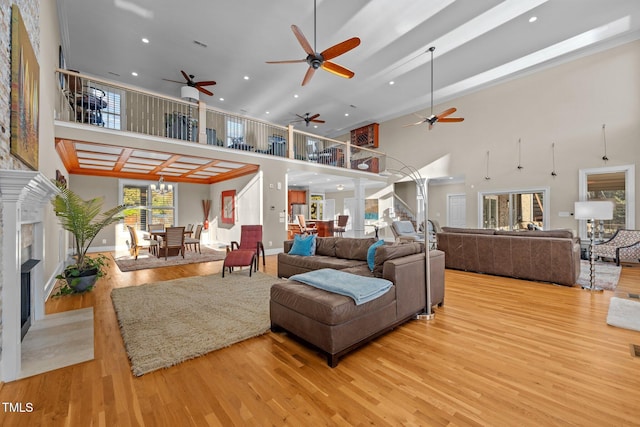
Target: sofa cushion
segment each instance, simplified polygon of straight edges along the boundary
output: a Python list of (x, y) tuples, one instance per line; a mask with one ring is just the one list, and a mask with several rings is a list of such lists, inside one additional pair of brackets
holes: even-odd
[(348, 259), (366, 261), (368, 248), (377, 240), (374, 238), (338, 238), (335, 245), (336, 257), (344, 259)]
[(485, 229), (465, 228), (446, 227), (442, 227), (442, 232), (454, 233), (469, 234), (489, 234), (493, 235), (497, 232), (493, 229)]
[(375, 260), (374, 260), (376, 249), (380, 246), (385, 244), (384, 240), (378, 240), (378, 241), (369, 246), (367, 253), (367, 263), (370, 270), (373, 271), (375, 264)]
[(335, 257), (336, 255), (336, 251), (335, 247), (336, 243), (336, 237), (317, 237), (316, 242), (316, 255), (330, 256)]
[(523, 237), (539, 237), (550, 238), (548, 237), (557, 238), (568, 238), (570, 239), (574, 237), (572, 230), (562, 229), (556, 229), (554, 230), (543, 230), (509, 231), (496, 231), (495, 234), (498, 235), (516, 236)]
[(373, 273), (374, 277), (383, 277), (383, 266), (385, 261), (402, 257), (422, 252), (423, 245), (422, 244), (415, 242), (393, 245), (386, 244), (378, 247), (375, 252)]
[(314, 254), (315, 250), (315, 244), (316, 236), (312, 235), (304, 236), (295, 234), (294, 238), (293, 245), (289, 253), (291, 255), (310, 256)]
[(300, 256), (281, 253), (278, 256), (278, 263), (294, 267), (301, 270), (295, 273), (325, 268), (332, 268), (340, 270), (350, 267), (366, 265), (366, 261), (344, 259), (333, 257), (317, 255), (313, 256)]

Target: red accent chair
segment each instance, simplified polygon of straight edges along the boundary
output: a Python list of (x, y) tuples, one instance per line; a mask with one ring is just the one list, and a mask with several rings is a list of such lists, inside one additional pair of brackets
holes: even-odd
[(224, 279), (225, 271), (228, 267), (230, 273), (232, 272), (234, 267), (238, 267), (249, 266), (249, 276), (251, 277), (253, 269), (257, 266), (256, 253), (254, 250), (244, 250), (241, 249), (228, 252), (223, 263), (222, 276)]
[(254, 265), (255, 271), (257, 271), (260, 257), (260, 252), (262, 253), (263, 267), (266, 267), (265, 254), (262, 238), (263, 232), (262, 225), (241, 225), (241, 234), (240, 243), (233, 241), (231, 243), (231, 253), (235, 250), (248, 250), (255, 254)]

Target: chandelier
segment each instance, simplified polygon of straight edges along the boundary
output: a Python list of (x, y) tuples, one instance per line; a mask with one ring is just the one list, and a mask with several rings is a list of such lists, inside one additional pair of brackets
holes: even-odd
[(173, 191), (173, 186), (170, 184), (165, 184), (164, 179), (165, 178), (161, 175), (158, 181), (158, 184), (152, 184), (151, 186), (151, 190), (155, 192), (157, 191), (159, 194), (163, 195), (165, 194)]

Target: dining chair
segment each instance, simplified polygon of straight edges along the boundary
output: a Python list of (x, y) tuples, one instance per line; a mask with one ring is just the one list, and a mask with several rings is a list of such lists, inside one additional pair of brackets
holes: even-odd
[(299, 214), (298, 216), (297, 214), (298, 223), (300, 227), (300, 230), (301, 234), (314, 234), (318, 232), (317, 228), (315, 226), (313, 227), (307, 227), (304, 215), (303, 214)]
[(262, 236), (263, 232), (262, 225), (241, 225), (241, 235), (240, 242), (232, 241), (231, 244), (231, 251), (238, 250), (243, 250), (252, 251), (255, 255), (254, 265), (255, 271), (257, 271), (259, 262), (260, 252), (262, 253), (263, 267), (266, 267), (264, 246), (262, 242)]
[(345, 232), (347, 223), (348, 223), (349, 215), (339, 215), (337, 220), (337, 224), (334, 228), (334, 234), (338, 234), (341, 238), (342, 237), (344, 232)]
[(185, 255), (185, 240), (184, 236), (185, 226), (179, 227), (167, 227), (165, 230), (165, 238), (163, 239), (161, 248), (164, 252), (165, 260), (167, 259), (168, 255), (170, 249), (177, 249), (177, 253), (176, 256), (181, 254), (184, 259)]
[(157, 254), (158, 242), (154, 240), (145, 240), (139, 241), (136, 230), (131, 226), (127, 225), (128, 230), (130, 234), (130, 239), (129, 248), (131, 256), (134, 256), (136, 261), (138, 258), (140, 249), (145, 248), (149, 251), (150, 254)]
[(201, 253), (201, 250), (200, 243), (203, 226), (202, 224), (198, 224), (196, 227), (195, 234), (194, 232), (194, 237), (185, 237), (185, 245), (186, 247), (191, 249), (195, 252), (197, 248), (198, 253)]

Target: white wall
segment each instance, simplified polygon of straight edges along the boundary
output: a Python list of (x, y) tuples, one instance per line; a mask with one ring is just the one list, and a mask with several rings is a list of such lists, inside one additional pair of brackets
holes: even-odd
[[(406, 116), (380, 124), (380, 150), (398, 158), (413, 166), (431, 165), (427, 175), (431, 178), (446, 175), (465, 176), (464, 192), (467, 196), (467, 227), (477, 227), (477, 192), (481, 191), (548, 186), (551, 190), (550, 202), (550, 227), (578, 229), (575, 219), (557, 216), (559, 211), (573, 211), (573, 204), (578, 198), (578, 169), (604, 166), (602, 124), (606, 124), (608, 166), (637, 164), (640, 159), (639, 139), (640, 130), (640, 42), (637, 41), (465, 96), (435, 107), (435, 112), (454, 106), (459, 111), (455, 114), (466, 118), (463, 123), (439, 123), (429, 132), (424, 126), (402, 127), (416, 119)], [(444, 192), (434, 193), (429, 202), (442, 212)], [(522, 138), (521, 153), (523, 169), (518, 170), (517, 140)], [(558, 176), (552, 177), (552, 143), (555, 143), (555, 169)], [(490, 151), (489, 180), (486, 180), (486, 151)], [(635, 222), (639, 223), (640, 208), (637, 194)]]

